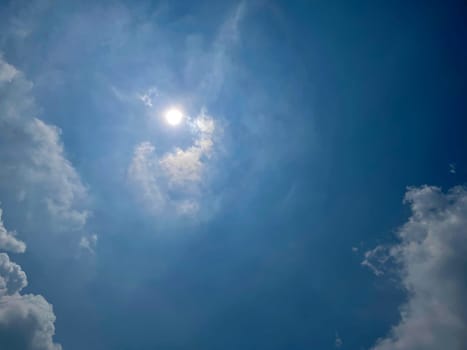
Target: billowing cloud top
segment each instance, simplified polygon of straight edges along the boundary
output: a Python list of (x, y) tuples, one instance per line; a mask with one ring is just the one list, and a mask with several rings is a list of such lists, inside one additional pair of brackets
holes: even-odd
[(19, 265), (11, 261), (9, 257), (6, 253), (0, 253), (0, 336), (2, 348), (9, 349), (40, 350), (60, 350), (61, 346), (53, 342), (55, 317), (52, 306), (40, 295), (21, 295), (21, 290), (26, 287), (28, 283), (26, 274)]
[(7, 295), (12, 295), (17, 293), (23, 289), (27, 285), (27, 281), (26, 274), (22, 270), (20, 266), (13, 262), (11, 262), (8, 255), (4, 253), (0, 253), (0, 297)]
[(25, 243), (17, 239), (15, 232), (8, 232), (3, 223), (2, 218), (3, 211), (0, 207), (0, 249), (17, 253), (23, 253), (26, 249)]
[(369, 266), (380, 276), (386, 271), (395, 272), (408, 294), (408, 301), (401, 308), (400, 323), (393, 327), (389, 336), (379, 340), (374, 348), (376, 350), (428, 350), (447, 349), (454, 350), (466, 348), (467, 342), (467, 190), (462, 187), (452, 188), (446, 195), (437, 187), (424, 186), (419, 188), (409, 188), (404, 200), (411, 205), (412, 215), (406, 224), (402, 226), (398, 232), (400, 243), (392, 246), (379, 246), (367, 253), (364, 264)]

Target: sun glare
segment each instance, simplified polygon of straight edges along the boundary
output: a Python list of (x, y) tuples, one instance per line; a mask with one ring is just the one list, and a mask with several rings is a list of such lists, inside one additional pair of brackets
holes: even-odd
[(172, 126), (176, 126), (180, 124), (183, 118), (183, 114), (181, 110), (177, 108), (171, 108), (166, 111), (165, 116), (166, 122)]

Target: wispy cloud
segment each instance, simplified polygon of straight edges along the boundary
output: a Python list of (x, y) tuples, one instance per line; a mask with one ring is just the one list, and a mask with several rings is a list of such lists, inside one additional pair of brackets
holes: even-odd
[(452, 174), (456, 174), (456, 165), (454, 163), (450, 163), (449, 166), (449, 172)]
[(338, 349), (342, 347), (343, 343), (343, 342), (338, 333), (336, 332), (335, 340), (334, 344), (337, 349), (338, 347)]
[(152, 212), (157, 213), (166, 211), (186, 215), (194, 215), (200, 208), (199, 201), (202, 195), (201, 188), (206, 178), (206, 166), (213, 152), (215, 125), (214, 119), (203, 112), (192, 120), (188, 120), (194, 137), (192, 145), (184, 149), (177, 147), (171, 151), (159, 156), (156, 152), (156, 148), (151, 142), (143, 142), (136, 146), (131, 164), (128, 170), (129, 179), (135, 188), (141, 199)]
[(95, 254), (95, 250), (97, 245), (98, 240), (98, 236), (95, 234), (90, 234), (92, 235), (83, 236), (80, 241), (79, 246), (86, 251), (92, 254)]
[(153, 87), (151, 87), (142, 93), (137, 96), (146, 107), (153, 107), (153, 99), (158, 96), (158, 92), (157, 88)]
[(221, 27), (210, 53), (209, 65), (207, 73), (201, 81), (199, 93), (207, 99), (215, 99), (223, 85), (225, 78), (228, 73), (231, 63), (231, 51), (240, 39), (240, 24), (245, 15), (247, 6), (245, 2), (241, 1), (236, 6)]
[(385, 270), (387, 261), (390, 259), (390, 255), (388, 253), (388, 247), (380, 245), (373, 249), (368, 251), (364, 253), (364, 259), (360, 265), (365, 266), (371, 269), (375, 275), (379, 276), (383, 275)]
[(18, 72), (15, 67), (14, 67), (3, 60), (1, 53), (0, 56), (0, 84), (8, 83), (12, 81), (14, 77), (18, 74)]

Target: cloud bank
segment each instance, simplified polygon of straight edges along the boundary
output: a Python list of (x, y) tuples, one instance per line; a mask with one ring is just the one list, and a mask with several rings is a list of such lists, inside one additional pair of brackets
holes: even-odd
[(462, 187), (454, 187), (445, 194), (437, 187), (424, 186), (419, 188), (410, 188), (405, 195), (405, 201), (411, 205), (412, 215), (397, 233), (400, 243), (392, 246), (379, 246), (367, 253), (364, 264), (369, 266), (379, 275), (388, 272), (395, 273), (408, 295), (407, 302), (400, 307), (400, 322), (391, 329), (389, 336), (377, 341), (374, 350), (459, 350), (467, 348), (467, 190)]
[[(51, 305), (40, 295), (25, 294), (25, 295), (20, 294), (21, 290), (26, 287), (28, 283), (26, 275), (19, 265), (11, 261), (7, 253), (0, 253), (0, 348), (5, 349), (38, 350), (61, 350), (61, 346), (53, 342), (55, 316)], [(7, 232), (2, 222), (0, 226), (0, 232), (2, 228)], [(1, 245), (0, 249), (5, 249)]]
[(14, 198), (16, 202), (21, 204), (31, 222), (38, 218), (43, 222), (45, 218), (54, 223), (54, 227), (59, 229), (81, 229), (87, 221), (88, 212), (82, 208), (87, 196), (87, 191), (75, 169), (66, 157), (63, 147), (60, 141), (60, 129), (41, 120), (36, 117), (38, 111), (31, 93), (32, 83), (25, 79), (22, 73), (7, 62), (0, 56), (0, 126), (0, 192), (3, 198)]
[[(85, 208), (88, 193), (77, 172), (66, 156), (60, 138), (60, 129), (41, 120), (37, 116), (39, 110), (32, 95), (33, 84), (25, 78), (22, 72), (5, 61), (0, 54), (0, 135), (0, 194), (3, 204), (21, 213), (20, 218), (35, 234), (39, 226), (42, 231), (72, 232), (82, 230), (87, 220), (88, 212)], [(27, 285), (27, 277), (19, 265), (11, 261), (8, 253), (0, 252), (0, 349), (40, 350), (61, 350), (61, 345), (53, 342), (55, 315), (51, 306), (42, 295), (20, 294)], [(3, 212), (0, 208), (0, 250), (15, 253), (24, 253), (27, 245), (17, 238), (16, 232), (7, 230), (2, 220)], [(98, 237), (93, 235), (88, 240), (86, 247), (93, 250)]]

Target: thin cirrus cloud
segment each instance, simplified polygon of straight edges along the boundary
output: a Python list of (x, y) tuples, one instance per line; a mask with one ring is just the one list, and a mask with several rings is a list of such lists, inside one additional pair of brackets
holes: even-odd
[(454, 187), (445, 194), (437, 187), (424, 186), (419, 188), (409, 188), (405, 196), (405, 201), (411, 205), (412, 216), (398, 231), (399, 244), (389, 246), (379, 246), (366, 254), (363, 264), (370, 267), (376, 274), (395, 273), (403, 288), (407, 291), (408, 301), (400, 307), (400, 322), (391, 329), (388, 336), (377, 341), (374, 350), (387, 350), (391, 349), (408, 350), (434, 350), (441, 349), (454, 350), (466, 348), (467, 343), (467, 190), (462, 187)]
[(80, 247), (86, 251), (94, 255), (98, 240), (98, 236), (96, 234), (92, 234), (90, 235), (86, 235), (81, 237), (79, 244)]
[[(198, 93), (206, 98), (206, 100), (215, 100), (228, 74), (233, 63), (230, 56), (232, 50), (240, 39), (240, 25), (247, 11), (245, 1), (240, 1), (223, 24), (214, 43), (212, 51), (205, 58), (208, 63), (207, 68), (207, 73), (200, 81)], [(197, 59), (198, 55), (192, 55), (187, 66), (187, 71), (196, 70), (200, 63)]]

